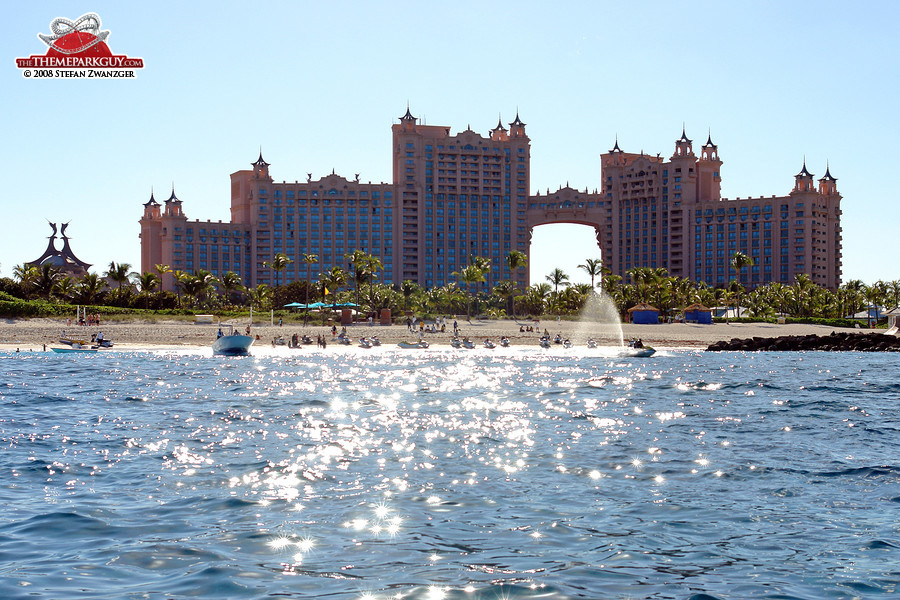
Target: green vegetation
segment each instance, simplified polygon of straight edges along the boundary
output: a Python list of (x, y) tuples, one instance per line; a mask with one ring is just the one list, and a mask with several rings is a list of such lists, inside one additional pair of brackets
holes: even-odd
[[(742, 307), (739, 321), (773, 322), (780, 317), (789, 322), (819, 323), (839, 327), (853, 326), (845, 317), (875, 305), (877, 311), (900, 305), (900, 281), (877, 282), (869, 286), (858, 280), (849, 281), (836, 290), (827, 290), (813, 283), (808, 275), (799, 275), (792, 284), (772, 283), (748, 291), (734, 279), (726, 289), (708, 287), (705, 283), (670, 276), (665, 269), (640, 267), (629, 270), (624, 278), (611, 274), (599, 259), (587, 259), (579, 267), (591, 276), (592, 284), (570, 284), (568, 274), (556, 268), (540, 282), (518, 291), (514, 281), (500, 281), (490, 290), (485, 285), (491, 262), (475, 255), (455, 276), (459, 281), (426, 290), (410, 280), (391, 286), (378, 282), (381, 260), (358, 249), (346, 255), (352, 273), (335, 266), (314, 277), (313, 266), (319, 261), (315, 254), (304, 255), (306, 278), (270, 287), (264, 284), (248, 288), (233, 271), (218, 277), (204, 270), (187, 273), (171, 269), (168, 265), (156, 265), (154, 272), (134, 273), (129, 264), (112, 262), (103, 276), (91, 273), (76, 278), (60, 272), (51, 266), (16, 266), (13, 278), (0, 278), (0, 317), (41, 317), (74, 316), (77, 306), (87, 306), (90, 313), (147, 319), (209, 312), (227, 318), (248, 314), (251, 307), (256, 311), (276, 310), (281, 318), (303, 320), (325, 318), (327, 314), (291, 313), (281, 307), (293, 302), (355, 303), (362, 315), (376, 317), (381, 309), (389, 309), (396, 318), (410, 312), (423, 317), (454, 313), (493, 318), (520, 315), (536, 317), (549, 314), (563, 318), (575, 318), (597, 286), (614, 302), (623, 318), (629, 308), (643, 301), (658, 308), (662, 317), (677, 318), (683, 308), (697, 302), (708, 307)], [(528, 261), (522, 252), (512, 251), (506, 261), (512, 272), (525, 267)], [(737, 252), (730, 263), (736, 276), (753, 261)], [(279, 253), (268, 264), (277, 277), (291, 260)], [(162, 291), (164, 282), (176, 291)]]

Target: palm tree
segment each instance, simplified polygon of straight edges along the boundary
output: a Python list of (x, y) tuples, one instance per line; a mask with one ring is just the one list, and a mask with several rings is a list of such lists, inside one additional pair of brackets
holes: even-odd
[(326, 295), (336, 295), (339, 289), (347, 283), (347, 273), (338, 266), (334, 266), (331, 270), (320, 274), (320, 281), (323, 286), (323, 302), (327, 301)]
[(156, 273), (146, 272), (138, 275), (137, 281), (141, 294), (145, 296), (145, 308), (149, 308), (149, 302), (150, 294), (160, 285), (161, 279)]
[(492, 290), (492, 294), (498, 298), (504, 300), (508, 308), (510, 305), (515, 292), (515, 285), (513, 281), (509, 280), (504, 280), (497, 283)]
[(491, 262), (489, 258), (482, 257), (474, 255), (470, 255), (470, 265), (476, 268), (480, 271), (482, 276), (478, 281), (484, 283), (487, 279), (487, 275), (491, 270)]
[(123, 284), (128, 283), (131, 275), (131, 264), (127, 263), (116, 263), (113, 261), (109, 263), (109, 268), (105, 275), (109, 279), (117, 283), (118, 283), (118, 290), (122, 288)]
[(530, 286), (524, 296), (525, 304), (529, 312), (536, 315), (540, 315), (544, 313), (546, 305), (552, 290), (550, 284), (546, 283), (540, 283)]
[(558, 293), (558, 287), (561, 285), (565, 286), (569, 285), (569, 276), (559, 268), (556, 268), (548, 275), (544, 278), (554, 286), (554, 293)]
[(275, 254), (271, 262), (263, 262), (264, 266), (273, 269), (275, 276), (275, 288), (279, 287), (279, 275), (289, 264), (293, 263), (293, 260), (283, 253), (280, 252)]
[(269, 307), (269, 303), (272, 296), (272, 290), (267, 284), (260, 284), (254, 288), (248, 288), (247, 291), (250, 298), (251, 304), (259, 310), (264, 310)]
[(39, 296), (49, 300), (52, 293), (56, 287), (57, 283), (62, 276), (60, 269), (48, 263), (45, 263), (40, 266), (37, 277), (33, 282), (33, 287)]
[(236, 273), (232, 271), (228, 271), (222, 275), (220, 281), (223, 294), (227, 302), (230, 302), (232, 292), (238, 290), (242, 290), (244, 287), (241, 277)]
[(165, 283), (164, 275), (172, 272), (170, 265), (166, 264), (155, 264), (154, 268), (156, 272), (160, 279), (160, 287), (164, 287)]
[(23, 291), (27, 294), (30, 292), (34, 283), (39, 276), (39, 270), (34, 264), (24, 264), (14, 267), (13, 272), (14, 277), (18, 279), (22, 287)]
[(307, 253), (303, 255), (302, 261), (307, 265), (306, 294), (306, 299), (307, 309), (305, 313), (304, 326), (308, 325), (309, 309), (308, 311), (309, 299), (309, 291), (311, 283), (311, 266), (318, 262), (318, 255)]
[(516, 250), (511, 250), (507, 256), (506, 261), (509, 268), (513, 286), (510, 305), (512, 318), (515, 319), (515, 271), (526, 266), (528, 261), (527, 255), (523, 252)]
[(138, 286), (142, 293), (149, 293), (155, 290), (160, 284), (161, 280), (159, 276), (154, 273), (146, 272), (139, 275), (137, 280)]
[[(486, 281), (483, 270), (474, 264), (470, 264), (460, 272), (453, 274), (459, 277), (462, 282), (466, 284), (466, 290), (468, 291), (471, 285)], [(467, 312), (467, 321), (471, 321), (471, 293), (470, 297), (466, 304)], [(473, 257), (474, 259), (479, 257)]]
[(95, 304), (105, 284), (98, 274), (91, 273), (85, 273), (77, 285), (77, 293), (82, 302), (86, 304)]
[(404, 280), (400, 286), (400, 290), (404, 298), (404, 310), (409, 310), (411, 298), (421, 290), (420, 286), (416, 283), (410, 280)]
[(63, 275), (56, 283), (54, 293), (60, 298), (64, 300), (68, 300), (72, 298), (76, 291), (76, 281), (71, 276)]
[(181, 299), (181, 295), (184, 290), (184, 286), (187, 280), (191, 275), (178, 269), (170, 271), (173, 276), (174, 281), (174, 285), (177, 293), (179, 307), (182, 304)]
[(358, 249), (350, 253), (344, 255), (353, 268), (353, 279), (355, 287), (357, 310), (359, 307), (359, 302), (360, 284), (368, 279), (369, 254), (362, 250)]
[(600, 275), (603, 267), (601, 259), (589, 259), (585, 259), (585, 263), (577, 266), (579, 268), (587, 272), (591, 278), (591, 289), (595, 289), (595, 280), (596, 276)]
[(370, 292), (370, 308), (374, 311), (377, 307), (375, 302), (374, 293), (375, 278), (377, 279), (378, 270), (383, 270), (383, 263), (380, 258), (371, 254), (367, 255), (367, 263), (366, 268), (369, 274)]
[[(733, 256), (730, 263), (736, 274), (736, 280), (740, 281), (740, 274), (741, 270), (754, 265), (753, 259), (749, 256), (741, 252), (736, 252)], [(738, 309), (737, 318), (740, 318), (741, 300), (742, 291), (738, 291), (737, 298)]]

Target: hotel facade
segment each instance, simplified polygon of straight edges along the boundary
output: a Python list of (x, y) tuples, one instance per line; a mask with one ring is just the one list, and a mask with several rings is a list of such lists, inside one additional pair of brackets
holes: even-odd
[[(529, 255), (533, 227), (559, 222), (593, 226), (604, 265), (628, 280), (627, 272), (634, 267), (664, 267), (672, 274), (723, 288), (735, 275), (729, 263), (736, 251), (752, 257), (754, 265), (741, 271), (740, 282), (749, 289), (771, 282), (791, 283), (799, 273), (825, 288), (836, 289), (841, 283), (840, 195), (829, 169), (817, 182), (804, 164), (788, 195), (762, 198), (721, 198), (721, 165), (717, 147), (709, 137), (697, 156), (683, 130), (670, 158), (623, 152), (618, 145), (601, 156), (600, 186), (591, 193), (566, 186), (546, 195), (530, 193), (530, 141), (518, 114), (507, 130), (501, 122), (485, 136), (468, 129), (452, 136), (449, 127), (420, 124), (409, 110), (392, 127), (392, 183), (365, 183), (333, 173), (314, 181), (310, 173), (305, 182), (275, 182), (262, 155), (249, 168), (231, 174), (231, 221), (189, 220), (174, 192), (161, 204), (151, 195), (140, 220), (141, 270), (152, 272), (158, 263), (188, 273), (202, 268), (220, 276), (229, 270), (238, 274), (246, 285), (275, 284), (275, 274), (266, 264), (279, 252), (294, 260), (279, 276), (280, 283), (306, 279), (305, 253), (317, 255), (319, 261), (312, 266), (312, 279), (335, 266), (349, 269), (345, 255), (359, 249), (378, 257), (384, 266), (378, 280), (393, 285), (409, 280), (428, 288), (460, 281), (452, 274), (463, 269), (474, 255), (491, 261), (486, 286), (513, 279), (520, 288), (529, 285), (527, 268), (510, 272), (505, 258), (515, 249)], [(173, 277), (166, 276), (163, 289), (174, 289)]]

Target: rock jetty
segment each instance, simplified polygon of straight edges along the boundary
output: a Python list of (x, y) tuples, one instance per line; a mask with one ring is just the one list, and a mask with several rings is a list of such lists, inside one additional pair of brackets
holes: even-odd
[(729, 341), (718, 341), (708, 346), (706, 351), (854, 351), (877, 352), (900, 352), (900, 337), (878, 333), (870, 334), (862, 334), (842, 332), (834, 332), (829, 335), (811, 335), (770, 337), (734, 338)]

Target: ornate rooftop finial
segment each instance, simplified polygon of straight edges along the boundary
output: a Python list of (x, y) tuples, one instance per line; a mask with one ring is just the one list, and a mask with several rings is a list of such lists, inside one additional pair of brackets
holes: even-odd
[(681, 138), (677, 141), (681, 142), (685, 142), (689, 143), (693, 142), (686, 136), (685, 124), (683, 122), (683, 129)]
[(711, 130), (708, 130), (708, 139), (705, 145), (705, 146), (710, 147), (716, 147), (716, 145), (712, 142), (711, 137)]
[(144, 206), (158, 206), (158, 202), (155, 200), (153, 188), (151, 185), (151, 196), (148, 202), (145, 203)]
[(405, 114), (401, 117), (400, 118), (401, 121), (415, 121), (415, 117), (411, 114), (409, 103), (409, 102), (407, 104), (407, 110)]
[(172, 184), (172, 191), (170, 197), (164, 202), (178, 202), (180, 201), (177, 197), (175, 193), (174, 186), (174, 181)]
[(496, 127), (493, 131), (507, 131), (507, 129), (503, 126), (502, 122), (502, 118), (498, 112), (498, 123)]
[(808, 171), (805, 161), (805, 156), (804, 154), (803, 163), (803, 164), (801, 172), (797, 174), (797, 177), (811, 177), (814, 175)]
[(622, 151), (619, 146), (618, 144), (617, 133), (616, 135), (614, 148), (610, 150), (610, 153), (622, 153)]
[(251, 163), (252, 166), (257, 167), (265, 167), (269, 166), (269, 162), (268, 164), (263, 158), (261, 150), (261, 145), (260, 147), (259, 156), (257, 160), (255, 162)]
[(520, 120), (519, 114), (517, 109), (515, 120), (511, 123), (510, 124), (511, 128), (513, 126), (519, 126), (524, 127), (526, 124)]
[(826, 161), (826, 172), (822, 179), (822, 180), (831, 181), (837, 181), (837, 179), (833, 177), (830, 173), (830, 168), (829, 161)]

